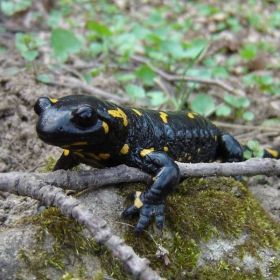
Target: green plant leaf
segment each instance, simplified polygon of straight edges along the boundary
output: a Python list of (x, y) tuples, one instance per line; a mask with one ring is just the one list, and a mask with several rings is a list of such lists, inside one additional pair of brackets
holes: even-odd
[(88, 22), (86, 26), (87, 28), (87, 29), (91, 30), (95, 32), (100, 36), (103, 37), (103, 36), (105, 37), (109, 37), (113, 35), (113, 34), (109, 28), (108, 28), (104, 25), (94, 21), (90, 21), (92, 22)]
[(36, 79), (38, 79), (36, 80), (43, 83), (47, 83), (51, 82), (52, 78), (52, 76), (47, 74), (39, 74), (41, 75), (37, 75)]
[(252, 121), (254, 118), (254, 113), (249, 111), (245, 112), (244, 112), (242, 116), (244, 120), (248, 121)]
[(211, 113), (215, 109), (215, 105), (214, 100), (211, 96), (204, 94), (198, 94), (193, 100), (190, 105), (191, 110), (205, 116)]
[(280, 119), (276, 118), (271, 118), (273, 119), (268, 119), (264, 121), (261, 125), (264, 126), (274, 126), (272, 125), (276, 126), (279, 126), (280, 124)]
[(142, 87), (132, 84), (128, 84), (125, 88), (126, 92), (130, 97), (134, 99), (139, 98), (144, 98), (145, 96), (145, 91)]
[(244, 60), (249, 61), (255, 58), (258, 52), (259, 47), (255, 44), (248, 44), (244, 46), (239, 53), (239, 54)]
[(154, 79), (157, 75), (151, 68), (145, 65), (140, 66), (135, 72), (136, 76), (143, 82), (143, 84), (150, 86), (153, 86), (154, 84)]
[(203, 50), (207, 47), (208, 43), (208, 41), (204, 39), (196, 39), (192, 41), (186, 46), (186, 50), (184, 52), (184, 57), (189, 58), (196, 58), (200, 57), (198, 55), (202, 53)]
[(245, 97), (236, 97), (232, 95), (228, 94), (224, 96), (224, 101), (231, 105), (232, 106), (238, 109), (243, 108), (245, 108), (249, 106), (250, 104), (250, 100)]
[(183, 48), (181, 44), (178, 42), (170, 40), (166, 40), (161, 43), (160, 47), (163, 52), (168, 54), (175, 59), (180, 59), (184, 57), (185, 53)]
[(136, 79), (136, 75), (133, 73), (116, 73), (115, 76), (114, 76), (117, 81), (122, 82), (126, 82)]
[(50, 27), (55, 28), (57, 28), (59, 26), (59, 22), (62, 16), (62, 13), (61, 12), (56, 10), (52, 10), (49, 15), (49, 17), (47, 21), (47, 23)]
[(76, 36), (72, 31), (60, 28), (57, 28), (52, 31), (51, 36), (51, 45), (56, 55), (64, 59), (68, 57), (68, 53), (76, 53), (80, 51), (82, 47), (82, 43), (80, 42)]
[(216, 115), (219, 116), (228, 117), (231, 113), (231, 108), (228, 106), (224, 104), (220, 106), (219, 106), (216, 111)]
[(151, 102), (151, 105), (155, 107), (163, 104), (167, 102), (168, 100), (167, 96), (161, 91), (151, 91), (146, 94), (149, 98)]
[(27, 51), (22, 53), (22, 55), (26, 60), (30, 62), (36, 60), (34, 59), (38, 56), (38, 52), (37, 50), (33, 50), (31, 51)]

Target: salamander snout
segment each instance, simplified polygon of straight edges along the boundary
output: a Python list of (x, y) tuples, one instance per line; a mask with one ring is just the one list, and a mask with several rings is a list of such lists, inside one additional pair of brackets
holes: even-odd
[(48, 108), (53, 105), (52, 104), (52, 103), (50, 99), (46, 97), (43, 97), (39, 98), (34, 106), (34, 110), (37, 115), (40, 116), (42, 112), (43, 112)]

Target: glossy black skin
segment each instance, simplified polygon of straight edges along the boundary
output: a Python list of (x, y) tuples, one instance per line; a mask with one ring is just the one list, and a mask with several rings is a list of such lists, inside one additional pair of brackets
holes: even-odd
[(94, 167), (109, 167), (121, 164), (139, 168), (154, 176), (153, 182), (139, 197), (142, 204), (135, 203), (123, 212), (123, 217), (140, 212), (140, 217), (134, 232), (141, 232), (148, 223), (151, 216), (155, 216), (157, 228), (162, 228), (164, 221), (164, 208), (166, 198), (179, 182), (179, 169), (174, 161), (189, 162), (210, 162), (219, 159), (225, 162), (236, 162), (243, 161), (243, 151), (241, 146), (231, 135), (223, 133), (208, 119), (188, 111), (180, 112), (166, 112), (131, 108), (104, 101), (91, 96), (73, 95), (54, 100), (45, 97), (38, 99), (34, 108), (39, 118), (36, 128), (39, 138), (48, 144), (58, 146), (66, 150), (57, 162), (54, 170), (61, 169), (67, 170), (81, 163), (85, 163)]

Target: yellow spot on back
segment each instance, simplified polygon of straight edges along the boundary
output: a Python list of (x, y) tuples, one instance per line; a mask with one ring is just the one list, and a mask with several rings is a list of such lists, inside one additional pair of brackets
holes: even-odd
[(168, 123), (167, 118), (168, 114), (164, 112), (159, 112), (160, 116), (160, 117), (163, 121), (164, 123)]
[(149, 148), (151, 149), (143, 149), (140, 153), (141, 156), (143, 157), (150, 153), (154, 151), (154, 148)]
[(109, 158), (110, 156), (110, 154), (106, 153), (102, 154), (104, 153), (101, 153), (97, 156), (100, 158), (105, 160)]
[(142, 114), (139, 110), (135, 109), (132, 109), (134, 112), (140, 116), (142, 116)]
[(168, 151), (168, 147), (165, 146), (164, 149), (165, 153), (166, 152)]
[(81, 146), (79, 145), (83, 146), (88, 144), (88, 142), (84, 141), (82, 142), (76, 142), (70, 145), (73, 146)]
[(109, 127), (107, 123), (103, 121), (102, 124), (102, 125), (104, 129), (105, 134), (107, 134), (109, 131)]
[(180, 158), (179, 157), (178, 162), (182, 162), (182, 158)]
[(129, 151), (129, 146), (126, 144), (124, 144), (124, 145), (120, 151), (121, 154), (127, 154)]
[(272, 157), (277, 158), (278, 158), (278, 154), (279, 156), (278, 151), (267, 148), (264, 149), (268, 152), (268, 153), (272, 155)]
[(188, 161), (191, 161), (192, 157), (190, 156), (188, 156)]
[(55, 103), (59, 100), (57, 99), (49, 98), (49, 100), (53, 103)]
[(65, 155), (63, 156), (68, 156), (70, 152), (69, 150), (64, 150), (63, 154)]
[(217, 141), (218, 138), (217, 135), (214, 137), (214, 141)]
[(122, 118), (123, 120), (124, 127), (125, 126), (129, 125), (128, 124), (128, 122), (127, 115), (119, 108), (116, 109), (118, 110), (108, 110), (108, 113), (114, 117), (117, 118)]
[(197, 150), (197, 153), (200, 153), (201, 149), (199, 147)]
[(189, 112), (188, 115), (188, 117), (193, 119), (195, 117), (194, 114), (193, 114)]
[(138, 209), (142, 207), (143, 205), (142, 201), (140, 199), (141, 192), (140, 191), (136, 191), (135, 197), (136, 195), (136, 197), (134, 201), (134, 207), (135, 205)]

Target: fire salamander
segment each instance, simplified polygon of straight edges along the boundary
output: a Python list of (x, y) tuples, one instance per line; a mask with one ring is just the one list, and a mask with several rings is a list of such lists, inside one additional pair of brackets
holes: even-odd
[[(34, 107), (36, 113), (39, 117), (36, 128), (39, 138), (47, 144), (61, 147), (64, 151), (55, 166), (54, 170), (62, 169), (67, 170), (81, 163), (96, 167), (110, 167), (122, 164), (140, 169), (152, 175), (154, 179), (144, 192), (136, 192), (134, 203), (121, 214), (125, 217), (139, 212), (140, 216), (134, 232), (141, 232), (154, 215), (158, 229), (163, 227), (165, 202), (168, 195), (179, 182), (179, 170), (175, 161), (188, 163), (211, 162), (218, 159), (224, 162), (238, 162), (243, 161), (243, 150), (248, 148), (244, 147), (228, 133), (224, 133), (209, 120), (191, 111), (175, 112), (150, 110), (126, 107), (103, 101), (92, 96), (74, 95), (57, 99), (53, 99), (45, 97), (39, 98)], [(263, 157), (279, 158), (280, 150), (265, 149)]]

